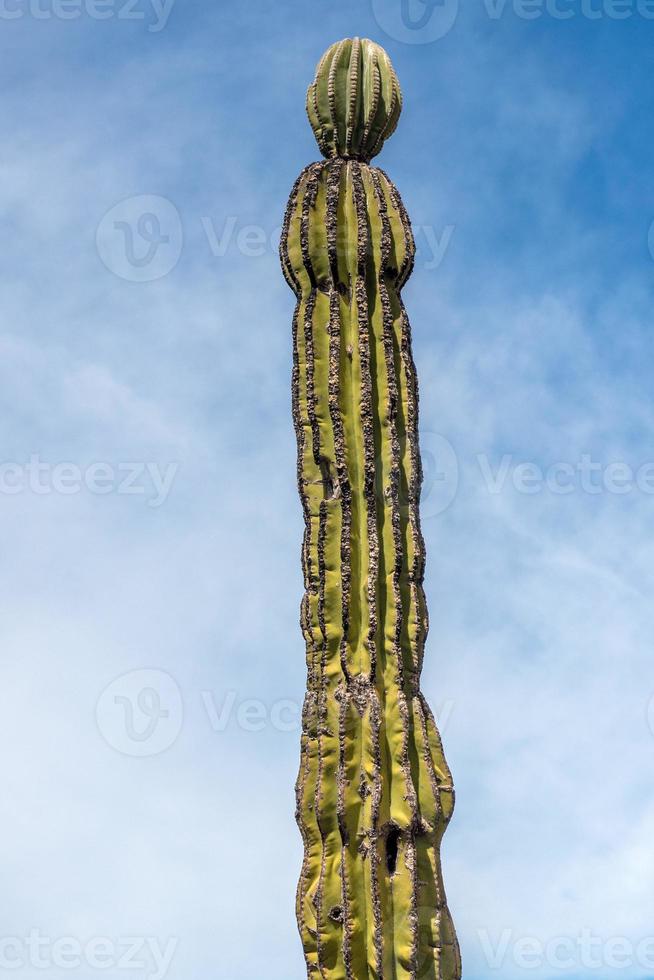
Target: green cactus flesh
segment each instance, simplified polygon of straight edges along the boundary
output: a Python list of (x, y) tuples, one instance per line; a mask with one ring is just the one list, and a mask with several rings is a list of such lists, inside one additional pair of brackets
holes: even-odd
[(307, 112), (319, 146), (325, 157), (350, 157), (368, 161), (379, 152), (384, 142), (395, 130), (402, 106), (401, 90), (390, 59), (384, 49), (370, 40), (355, 38), (340, 41), (330, 47), (325, 53), (318, 64), (314, 81), (309, 87), (307, 94)]
[(459, 980), (461, 973), (459, 950), (444, 891), (439, 847), (454, 806), (453, 786), (436, 724), (419, 686), (428, 622), (423, 583), (425, 552), (418, 514), (422, 475), (418, 443), (418, 395), (409, 324), (400, 294), (413, 266), (414, 244), (409, 220), (397, 190), (382, 171), (359, 160), (336, 157), (306, 167), (292, 190), (283, 227), (281, 254), (284, 273), (298, 300), (293, 321), (293, 411), (298, 447), (298, 482), (305, 522), (302, 555), (305, 587), (300, 620), (307, 649), (308, 680), (297, 791), (297, 818), (305, 846), (297, 898), (297, 913), (309, 980)]

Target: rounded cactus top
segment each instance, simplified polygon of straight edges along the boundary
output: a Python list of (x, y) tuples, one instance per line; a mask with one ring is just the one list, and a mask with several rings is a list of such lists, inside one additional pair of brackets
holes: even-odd
[(388, 54), (383, 48), (369, 39), (347, 38), (332, 45), (319, 60), (314, 81), (309, 87), (307, 94), (307, 113), (321, 151), (326, 158), (339, 157), (368, 161), (380, 151), (384, 142), (396, 129), (402, 106), (402, 96), (398, 80)]

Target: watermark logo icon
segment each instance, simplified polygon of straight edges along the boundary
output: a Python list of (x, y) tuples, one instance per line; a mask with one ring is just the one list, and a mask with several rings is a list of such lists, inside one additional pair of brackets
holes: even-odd
[(105, 266), (118, 277), (131, 282), (151, 282), (164, 277), (174, 269), (181, 255), (183, 243), (183, 232), (181, 218), (175, 205), (164, 197), (153, 195), (141, 195), (126, 199), (113, 207), (104, 215), (97, 228), (96, 243), (98, 253)]
[(166, 672), (153, 669), (140, 669), (124, 674), (109, 684), (101, 694), (96, 707), (96, 719), (99, 730), (108, 745), (123, 754), (134, 757), (147, 757), (162, 753), (175, 742), (181, 730), (183, 721), (183, 704), (180, 690), (175, 680)]
[[(429, 431), (420, 433), (420, 449), (423, 477), (420, 498), (420, 516), (424, 519), (434, 517), (446, 511), (456, 497), (459, 483), (459, 469), (457, 456), (451, 443), (441, 434)], [(379, 502), (384, 505), (389, 505), (394, 497), (388, 471), (388, 461), (380, 454), (376, 459), (375, 490)], [(411, 473), (407, 472), (400, 477), (398, 485), (398, 501), (401, 507), (407, 507), (411, 501), (412, 488), (406, 485)]]
[(653, 220), (649, 227), (648, 234), (648, 246), (650, 255), (654, 260), (654, 222)]
[(457, 457), (453, 446), (445, 437), (438, 433), (428, 431), (421, 434), (420, 445), (423, 469), (423, 482), (421, 498), (421, 515), (423, 519), (438, 516), (448, 509), (456, 497), (459, 483), (459, 469)]
[(409, 44), (422, 44), (431, 43), (444, 37), (453, 27), (459, 13), (459, 0), (371, 0), (373, 16), (380, 27), (388, 36), (397, 41)]
[(654, 693), (648, 702), (647, 709), (647, 722), (651, 733), (654, 737)]

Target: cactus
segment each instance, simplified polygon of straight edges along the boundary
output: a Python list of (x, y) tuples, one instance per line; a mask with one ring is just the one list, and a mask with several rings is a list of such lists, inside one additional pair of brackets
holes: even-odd
[(399, 84), (387, 53), (371, 41), (354, 38), (335, 43), (322, 57), (306, 100), (309, 119), (325, 159), (304, 169), (293, 187), (284, 220), (280, 252), (284, 274), (297, 299), (293, 322), (292, 403), (298, 450), (297, 475), (305, 525), (302, 555), (305, 591), (301, 605), (301, 627), (306, 642), (308, 681), (304, 707), (300, 771), (296, 788), (297, 819), (305, 846), (297, 897), (297, 915), (309, 980), (459, 980), (461, 972), (458, 944), (446, 900), (440, 865), (440, 843), (454, 807), (454, 791), (434, 718), (419, 687), (428, 622), (423, 583), (425, 551), (418, 513), (422, 475), (418, 441), (418, 393), (409, 322), (399, 293), (412, 270), (415, 249), (410, 223), (398, 191), (383, 171), (368, 164), (396, 127), (401, 107)]

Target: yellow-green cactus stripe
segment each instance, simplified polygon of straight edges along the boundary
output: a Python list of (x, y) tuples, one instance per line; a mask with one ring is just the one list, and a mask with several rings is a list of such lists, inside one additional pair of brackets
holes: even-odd
[(400, 87), (386, 52), (371, 41), (355, 39), (334, 44), (321, 59), (306, 107), (325, 161), (309, 165), (294, 184), (284, 221), (281, 245), (282, 269), (298, 300), (293, 319), (292, 407), (298, 450), (298, 483), (305, 524), (302, 557), (305, 591), (301, 605), (301, 627), (306, 644), (308, 677), (297, 788), (297, 818), (305, 848), (297, 898), (297, 915), (309, 980), (460, 980), (459, 949), (444, 890), (440, 860), (441, 839), (452, 814), (455, 795), (436, 724), (419, 686), (429, 621), (423, 589), (425, 553), (419, 515), (422, 474), (418, 442), (418, 393), (409, 322), (401, 298), (401, 288), (411, 272), (415, 250), (410, 223), (398, 192), (384, 172), (367, 164), (396, 126), (401, 106)]

